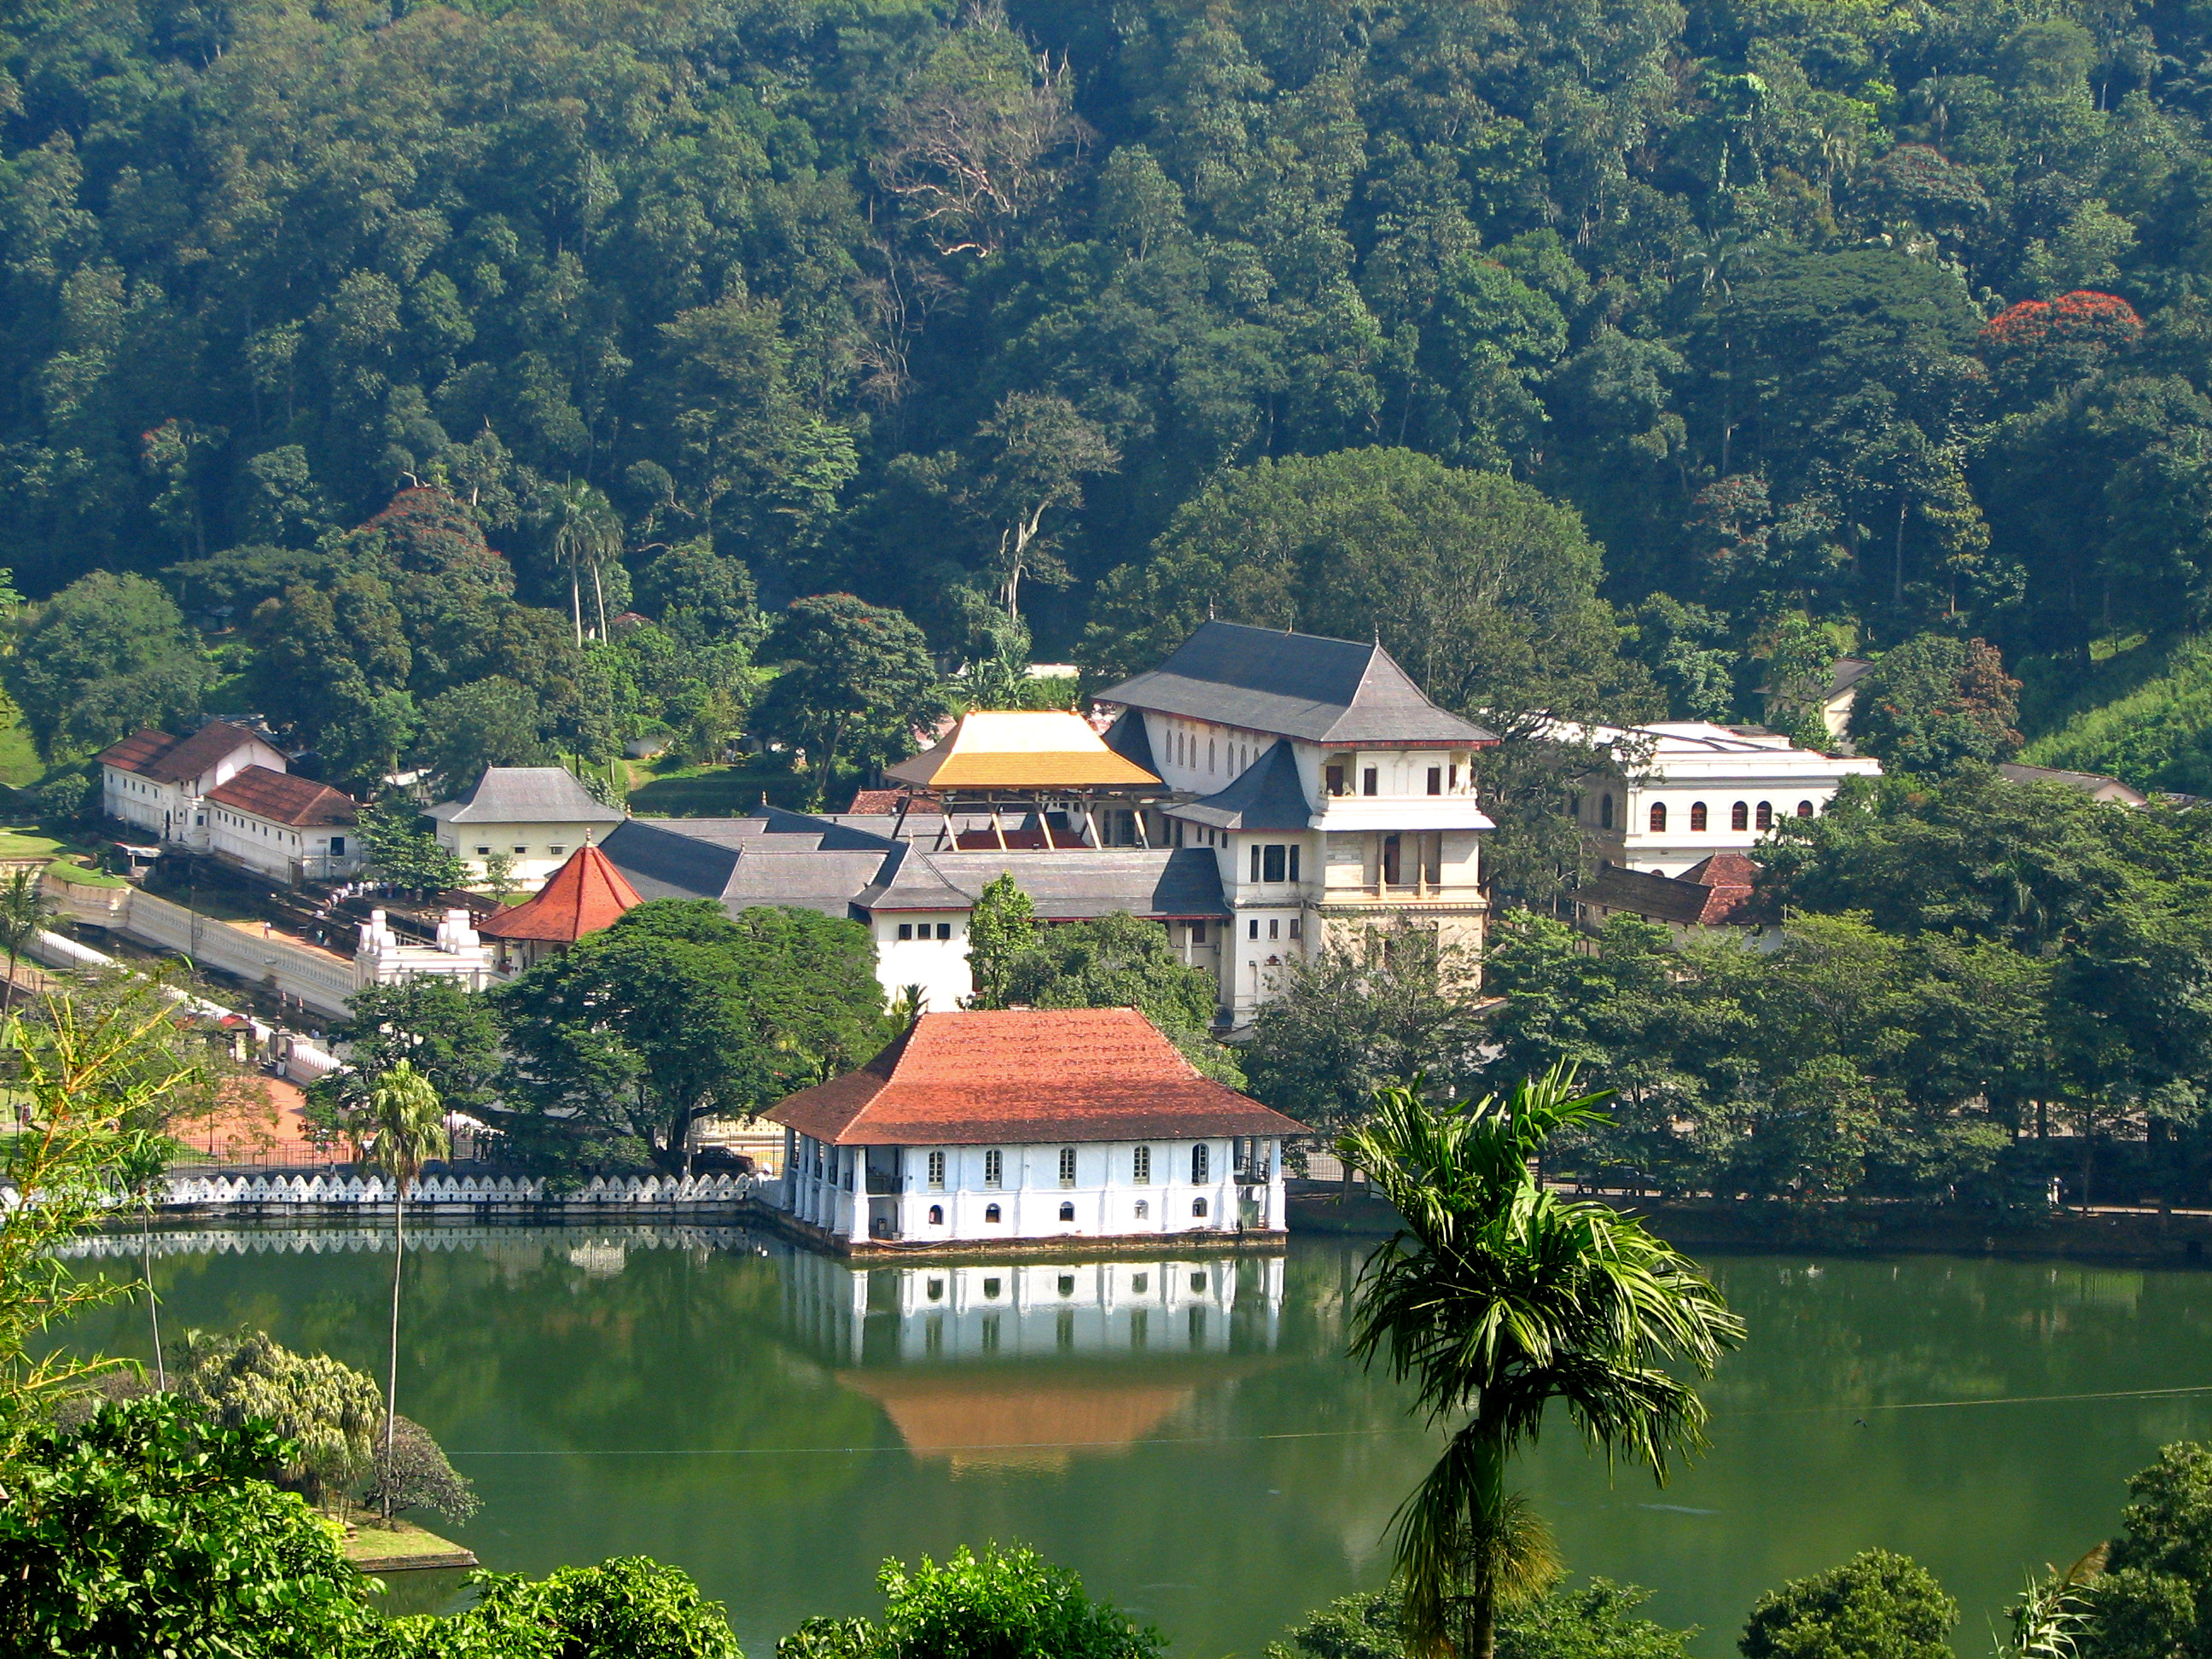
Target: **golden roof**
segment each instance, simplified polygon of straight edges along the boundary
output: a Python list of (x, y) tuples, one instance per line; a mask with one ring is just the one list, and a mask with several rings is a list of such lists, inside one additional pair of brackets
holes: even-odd
[(925, 752), (885, 769), (886, 778), (932, 790), (1048, 789), (1066, 787), (1154, 787), (1161, 782), (1156, 775), (1109, 749), (1086, 721), (1074, 714), (1057, 711), (975, 711), (963, 717), (947, 735)]

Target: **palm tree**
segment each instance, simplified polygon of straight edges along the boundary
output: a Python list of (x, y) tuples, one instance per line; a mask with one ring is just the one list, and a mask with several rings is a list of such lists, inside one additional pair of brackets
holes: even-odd
[(167, 1383), (158, 1311), (158, 1298), (150, 1272), (150, 1217), (158, 1192), (165, 1181), (169, 1161), (179, 1151), (175, 1142), (159, 1132), (141, 1129), (131, 1132), (124, 1142), (114, 1165), (116, 1176), (140, 1212), (142, 1224), (142, 1273), (149, 1307), (157, 1389), (166, 1392)]
[(0, 988), (0, 1015), (12, 1006), (15, 974), (20, 953), (46, 924), (52, 908), (45, 896), (41, 876), (37, 871), (20, 868), (11, 871), (0, 882), (0, 949), (4, 949), (8, 964), (8, 978), (4, 988)]
[(1695, 1390), (1660, 1367), (1684, 1360), (1705, 1375), (1744, 1329), (1691, 1261), (1609, 1207), (1564, 1200), (1541, 1187), (1532, 1162), (1554, 1129), (1595, 1119), (1604, 1094), (1577, 1095), (1571, 1070), (1563, 1067), (1467, 1106), (1431, 1106), (1420, 1079), (1378, 1091), (1374, 1117), (1338, 1139), (1339, 1155), (1366, 1175), (1405, 1219), (1400, 1232), (1368, 1258), (1355, 1296), (1350, 1352), (1364, 1362), (1386, 1351), (1393, 1375), (1416, 1380), (1419, 1403), (1432, 1421), (1468, 1413), (1433, 1468), (1395, 1516), (1396, 1565), (1403, 1583), (1408, 1647), (1418, 1659), (1492, 1659), (1497, 1611), (1543, 1589), (1559, 1571), (1547, 1532), (1520, 1498), (1505, 1492), (1506, 1465), (1522, 1442), (1536, 1437), (1547, 1405), (1560, 1401), (1589, 1443), (1647, 1465), (1663, 1483), (1671, 1455), (1699, 1448), (1705, 1413)]
[(597, 636), (605, 639), (607, 627), (601, 572), (605, 563), (620, 556), (623, 537), (622, 520), (605, 495), (588, 483), (571, 483), (545, 488), (537, 514), (556, 562), (566, 567), (571, 578), (573, 617), (577, 645), (581, 646), (584, 637), (580, 605), (580, 572), (588, 568), (592, 578), (598, 620)]
[[(391, 1463), (396, 1415), (396, 1392), (402, 1261), (404, 1258), (404, 1212), (407, 1186), (416, 1179), (426, 1159), (443, 1155), (451, 1148), (441, 1101), (431, 1082), (408, 1060), (400, 1060), (378, 1077), (368, 1091), (368, 1128), (373, 1134), (369, 1158), (395, 1184), (395, 1257), (391, 1310), (390, 1346), (383, 1455), (386, 1467)], [(391, 1517), (390, 1481), (384, 1481), (384, 1518)]]

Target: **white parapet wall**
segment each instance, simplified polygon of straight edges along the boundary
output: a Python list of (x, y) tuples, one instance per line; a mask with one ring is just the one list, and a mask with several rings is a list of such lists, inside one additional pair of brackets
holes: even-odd
[(267, 935), (209, 918), (139, 889), (99, 888), (52, 883), (46, 886), (62, 915), (120, 933), (135, 940), (187, 956), (200, 965), (263, 985), (293, 998), (325, 1018), (344, 1018), (356, 982), (353, 964), (343, 957), (276, 935)]

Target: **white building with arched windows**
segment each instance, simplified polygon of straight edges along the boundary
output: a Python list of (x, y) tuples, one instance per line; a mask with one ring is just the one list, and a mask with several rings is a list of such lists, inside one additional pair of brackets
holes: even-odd
[(1809, 818), (1823, 811), (1846, 776), (1880, 776), (1879, 762), (1866, 757), (1835, 757), (1794, 746), (1787, 735), (1698, 722), (1670, 722), (1638, 727), (1579, 727), (1572, 735), (1612, 750), (1620, 775), (1595, 773), (1579, 780), (1575, 791), (1575, 812), (1599, 865), (1676, 878), (1717, 854), (1747, 852), (1785, 818)]
[(780, 1202), (809, 1242), (841, 1251), (1087, 1239), (1280, 1235), (1285, 1227), (1280, 1141), (1304, 1127), (1200, 1074), (1137, 1009), (969, 1011), (927, 1013), (864, 1068), (790, 1096), (763, 1115), (787, 1130)]

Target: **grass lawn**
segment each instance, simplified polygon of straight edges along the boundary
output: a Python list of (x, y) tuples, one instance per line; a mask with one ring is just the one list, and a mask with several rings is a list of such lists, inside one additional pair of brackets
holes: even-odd
[(27, 859), (48, 859), (53, 860), (46, 868), (58, 879), (82, 885), (118, 887), (127, 885), (121, 878), (106, 874), (91, 866), (92, 854), (82, 845), (58, 838), (34, 823), (25, 822), (13, 824), (0, 824), (0, 860)]
[(628, 798), (631, 811), (643, 816), (701, 817), (740, 816), (757, 810), (764, 793), (770, 805), (796, 808), (805, 796), (809, 781), (786, 770), (731, 766), (691, 767), (655, 762), (629, 763), (631, 781)]
[(434, 1560), (439, 1565), (456, 1565), (459, 1557), (473, 1555), (465, 1547), (448, 1540), (402, 1519), (397, 1518), (388, 1526), (381, 1522), (361, 1522), (343, 1541), (342, 1549), (348, 1561), (365, 1571), (401, 1570), (412, 1564)]

